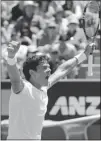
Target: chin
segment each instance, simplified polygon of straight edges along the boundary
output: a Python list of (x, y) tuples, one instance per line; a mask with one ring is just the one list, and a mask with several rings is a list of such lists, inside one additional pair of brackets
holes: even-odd
[(44, 85), (47, 86), (48, 86), (48, 80), (45, 80), (45, 81)]
[(41, 86), (48, 86), (48, 80), (45, 80), (41, 82)]
[(45, 86), (48, 86), (48, 79), (45, 83)]

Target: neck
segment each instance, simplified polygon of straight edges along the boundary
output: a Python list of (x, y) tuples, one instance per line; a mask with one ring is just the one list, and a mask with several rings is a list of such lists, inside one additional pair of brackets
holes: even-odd
[(52, 37), (52, 34), (49, 34), (49, 38), (51, 41)]
[(42, 86), (36, 82), (34, 80), (30, 79), (30, 83), (38, 89), (41, 89)]
[(20, 11), (21, 10), (23, 10), (23, 5), (19, 4)]
[(59, 50), (62, 52), (64, 52), (65, 48), (66, 50), (66, 46), (65, 42), (61, 42), (60, 45), (61, 46), (63, 47)]
[(26, 20), (28, 20), (30, 22), (32, 20), (32, 16), (28, 17), (29, 16), (25, 15)]

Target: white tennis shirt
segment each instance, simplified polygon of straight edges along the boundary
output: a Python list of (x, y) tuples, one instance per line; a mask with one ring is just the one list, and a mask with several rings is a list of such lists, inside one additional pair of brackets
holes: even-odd
[(48, 98), (47, 94), (47, 90), (45, 91), (43, 91), (39, 90), (30, 83), (28, 81), (24, 81), (24, 88), (21, 93), (17, 94), (14, 94), (13, 91), (12, 91), (9, 103), (9, 126), (8, 137), (7, 139), (41, 139), (41, 134), (44, 118), (45, 114), (47, 110)]

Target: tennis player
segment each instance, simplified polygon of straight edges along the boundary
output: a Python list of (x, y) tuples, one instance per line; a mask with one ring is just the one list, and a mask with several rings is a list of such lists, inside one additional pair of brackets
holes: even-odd
[(25, 76), (26, 80), (22, 79), (20, 75), (19, 71), (16, 66), (16, 54), (18, 51), (20, 47), (19, 43), (15, 41), (11, 41), (8, 46), (7, 50), (8, 54), (7, 61), (7, 66), (11, 82), (11, 94), (9, 104), (9, 125), (8, 138), (6, 139), (10, 139), (14, 140), (19, 139), (19, 140), (24, 139), (30, 140), (41, 139), (41, 133), (43, 125), (44, 117), (47, 110), (47, 105), (48, 101), (47, 90), (57, 82), (63, 77), (67, 75), (75, 66), (81, 63), (85, 60), (86, 60), (91, 50), (91, 45), (88, 45), (84, 51), (83, 51), (73, 58), (65, 62), (58, 67), (54, 74), (50, 75), (51, 73), (50, 67), (48, 61), (47, 56), (41, 53), (37, 53), (32, 57), (27, 59), (24, 63), (23, 68), (23, 72)]

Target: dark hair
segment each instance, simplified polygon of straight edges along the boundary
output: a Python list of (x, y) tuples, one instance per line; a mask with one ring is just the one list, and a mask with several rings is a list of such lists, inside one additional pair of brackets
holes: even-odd
[(23, 72), (27, 81), (28, 80), (30, 79), (30, 75), (29, 70), (31, 69), (37, 71), (37, 67), (42, 61), (44, 63), (46, 60), (48, 63), (48, 58), (45, 54), (39, 53), (41, 54), (35, 53), (37, 54), (33, 54), (33, 56), (27, 58), (23, 65)]
[[(52, 0), (47, 0), (47, 5), (45, 11), (46, 13), (48, 10), (49, 4), (50, 4)], [(37, 1), (38, 5), (39, 3), (39, 8), (43, 7), (42, 6), (42, 2), (44, 1), (38, 0)]]
[(30, 30), (30, 25), (26, 22), (25, 21), (22, 25), (22, 28), (20, 29), (21, 37), (26, 36), (28, 36), (31, 40), (32, 36), (32, 32)]
[[(64, 10), (72, 10), (73, 6), (73, 0), (68, 0), (70, 1), (66, 0), (65, 0), (65, 4), (62, 6)], [(71, 6), (69, 8), (68, 6), (68, 2), (70, 2)]]

